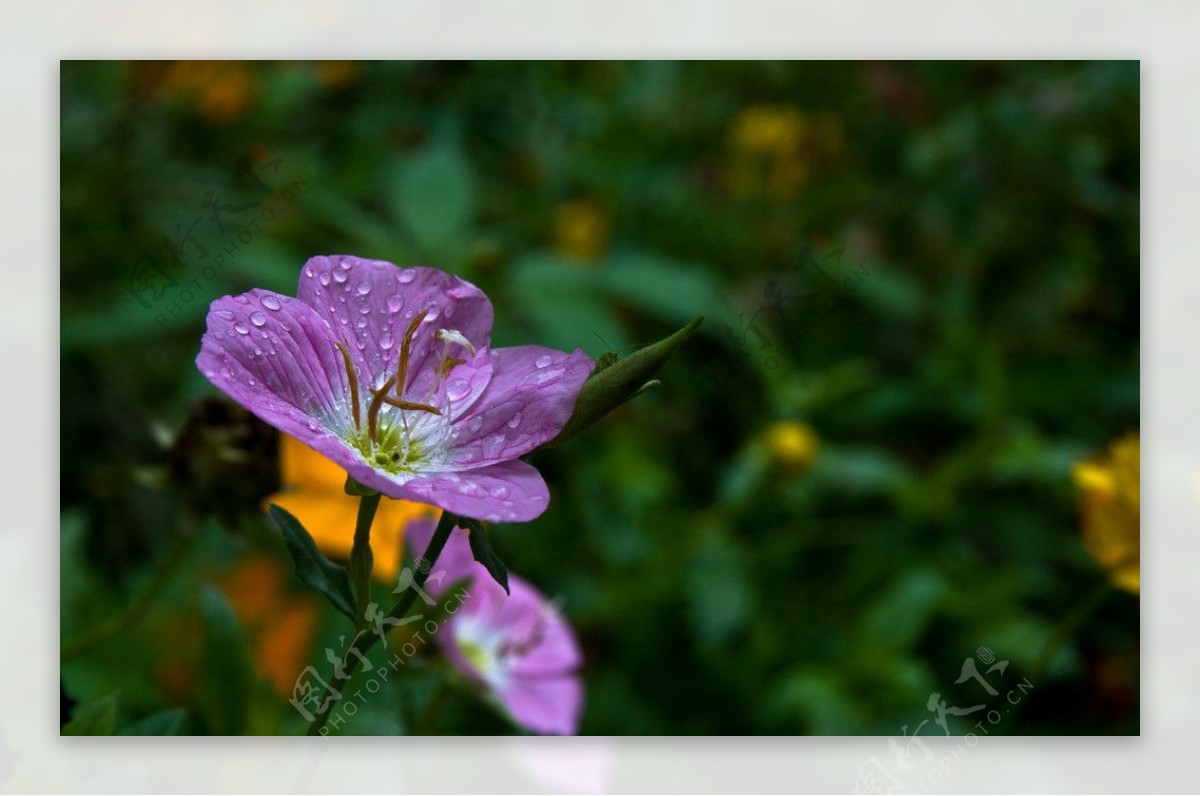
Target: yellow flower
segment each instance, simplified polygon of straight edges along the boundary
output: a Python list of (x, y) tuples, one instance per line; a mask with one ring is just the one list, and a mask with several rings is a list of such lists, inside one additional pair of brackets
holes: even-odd
[(773, 424), (766, 432), (765, 440), (769, 459), (776, 464), (790, 470), (806, 470), (814, 461), (819, 449), (819, 440), (814, 430), (806, 424), (794, 421), (781, 421)]
[(730, 186), (735, 195), (748, 197), (762, 192), (776, 199), (793, 199), (809, 181), (813, 172), (822, 164), (838, 154), (841, 147), (841, 126), (837, 119), (827, 114), (806, 114), (796, 107), (782, 105), (753, 105), (742, 110), (731, 123), (729, 137), (732, 159), (730, 166)]
[[(293, 438), (281, 434), (280, 455), (282, 491), (270, 497), (269, 501), (282, 507), (297, 517), (313, 538), (318, 547), (331, 557), (348, 558), (352, 547), (354, 530), (360, 499), (344, 493), (346, 472), (334, 463)], [(404, 530), (410, 522), (425, 516), (434, 516), (437, 510), (430, 506), (392, 499), (385, 496), (381, 500), (371, 531), (371, 544), (374, 562), (372, 575), (384, 583), (394, 582), (401, 568)]]
[(1074, 481), (1083, 494), (1083, 539), (1086, 549), (1101, 566), (1108, 571), (1114, 584), (1124, 590), (1136, 594), (1140, 592), (1140, 441), (1137, 433), (1131, 433), (1112, 444), (1107, 456), (1076, 464), (1073, 471)]
[(563, 203), (557, 209), (554, 221), (554, 237), (556, 250), (569, 257), (586, 260), (598, 257), (607, 250), (610, 230), (608, 217), (600, 206), (594, 202), (586, 200), (576, 200)]

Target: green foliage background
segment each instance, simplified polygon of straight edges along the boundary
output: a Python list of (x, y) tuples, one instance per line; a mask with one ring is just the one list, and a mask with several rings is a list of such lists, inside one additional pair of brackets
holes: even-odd
[[(214, 392), (193, 365), (209, 301), (258, 286), (293, 294), (301, 263), (315, 253), (344, 253), (448, 269), (480, 285), (497, 304), (495, 342), (629, 352), (704, 312), (707, 322), (662, 372), (663, 382), (569, 444), (534, 455), (552, 490), (551, 510), (532, 524), (496, 527), (493, 539), (511, 570), (559, 596), (585, 647), (585, 734), (897, 734), (926, 720), (930, 692), (965, 707), (985, 697), (972, 683), (955, 684), (964, 659), (983, 646), (1011, 662), (1004, 683), (1030, 678), (1035, 687), (993, 734), (1138, 733), (1139, 600), (1111, 589), (1083, 548), (1070, 466), (1139, 424), (1139, 70), (1136, 63), (256, 63), (227, 65), (207, 83), (166, 64), (63, 63), (61, 87), (62, 638), (79, 634), (129, 604), (176, 542), (184, 484), (163, 485), (161, 442), (179, 431), (193, 402)], [(77, 732), (300, 732), (296, 713), (251, 673), (245, 634), (214, 582), (247, 550), (287, 557), (263, 513), (202, 521), (185, 562), (137, 625), (62, 666)], [(413, 725), (430, 687), (425, 674), (369, 703), (352, 732), (507, 732), (510, 726), (479, 703), (455, 692), (432, 725)], [(783, 467), (764, 440), (774, 422), (803, 421), (817, 431), (821, 447), (811, 469)], [(148, 310), (129, 292), (130, 273), (148, 255), (180, 281)], [(173, 266), (161, 239), (194, 221), (207, 259), (191, 244)], [(758, 118), (793, 132), (774, 149), (739, 135)], [(207, 190), (235, 208), (219, 233), (201, 204)], [(234, 175), (240, 157), (279, 168), (260, 172), (272, 193)], [(341, 617), (326, 607), (312, 659), (339, 634)], [(195, 686), (181, 693), (164, 673), (184, 655)], [(828, 279), (801, 258), (806, 246), (823, 262)], [(970, 729), (975, 717), (950, 720), (955, 733)]]

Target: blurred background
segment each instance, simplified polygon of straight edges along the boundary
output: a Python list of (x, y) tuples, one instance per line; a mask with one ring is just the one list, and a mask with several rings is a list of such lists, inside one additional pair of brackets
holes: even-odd
[[(585, 650), (583, 734), (960, 734), (1002, 707), (991, 734), (1138, 734), (1137, 430), (1139, 419), (1139, 72), (1137, 62), (901, 63), (415, 63), (63, 62), (61, 76), (61, 608), (63, 719), (78, 732), (300, 733), (304, 725), (287, 701), (295, 676), (345, 632), (344, 619), (300, 586), (261, 502), (280, 488), (277, 436), (220, 397), (193, 366), (209, 301), (258, 286), (292, 294), (305, 258), (334, 252), (444, 268), (480, 285), (496, 304), (495, 342), (625, 354), (703, 313), (706, 322), (661, 373), (661, 383), (570, 443), (532, 455), (551, 487), (551, 509), (532, 524), (494, 527), (493, 541), (510, 569), (559, 599)], [(353, 733), (492, 733), (513, 731), (503, 717), (459, 692), (425, 711), (435, 675), (423, 673), (364, 707)]]

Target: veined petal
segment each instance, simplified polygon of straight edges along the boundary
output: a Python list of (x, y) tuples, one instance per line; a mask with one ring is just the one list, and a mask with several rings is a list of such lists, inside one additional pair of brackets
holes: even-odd
[(478, 348), (489, 347), (494, 315), (490, 300), (474, 285), (446, 272), (426, 267), (400, 268), (390, 263), (344, 255), (310, 257), (301, 272), (297, 298), (311, 306), (345, 342), (365, 385), (378, 388), (390, 376), (396, 375), (405, 333), (416, 315), (428, 311), (412, 337), (404, 396), (420, 401), (432, 386), (444, 343), (436, 339), (437, 328), (457, 329)]
[(476, 467), (516, 458), (553, 439), (571, 417), (581, 386), (596, 364), (579, 349), (572, 354), (540, 346), (520, 346), (490, 351), (493, 371), (491, 380), (472, 408), (455, 420), (455, 429), (462, 431), (454, 437), (451, 461), (459, 467)]
[(343, 433), (351, 419), (346, 375), (328, 324), (303, 302), (258, 288), (242, 295), (221, 297), (212, 303), (207, 318), (207, 327), (196, 362), (201, 372), (215, 385), (267, 423), (328, 455), (327, 446), (340, 443), (335, 435)]
[(572, 735), (577, 734), (583, 705), (583, 687), (578, 675), (565, 675), (553, 677), (515, 678), (506, 686), (497, 690), (497, 695), (517, 723), (539, 734)]
[(461, 516), (496, 522), (522, 522), (532, 520), (544, 512), (548, 502), (548, 488), (538, 471), (527, 463), (515, 459), (468, 471), (421, 474), (404, 479), (391, 477), (370, 467), (361, 461), (342, 463), (359, 482), (391, 497), (431, 504)]

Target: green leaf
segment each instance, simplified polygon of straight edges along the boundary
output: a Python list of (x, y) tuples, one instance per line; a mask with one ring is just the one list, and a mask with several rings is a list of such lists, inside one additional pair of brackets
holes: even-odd
[(700, 326), (704, 316), (697, 316), (685, 326), (666, 338), (643, 348), (593, 374), (583, 385), (572, 416), (551, 444), (559, 444), (591, 425), (637, 394), (659, 371), (673, 352)]
[(497, 555), (491, 545), (489, 537), (481, 522), (466, 518), (460, 518), (458, 525), (466, 528), (471, 551), (476, 561), (484, 566), (493, 579), (505, 589), (506, 593), (510, 593), (508, 582), (507, 568)]
[(474, 212), (475, 180), (468, 162), (456, 147), (440, 145), (423, 152), (403, 163), (398, 171), (393, 199), (395, 214), (407, 227), (419, 245), (428, 253), (443, 253), (447, 246), (462, 238)]
[(182, 734), (188, 711), (182, 708), (174, 708), (154, 713), (121, 729), (117, 734), (127, 736), (173, 736)]
[(81, 705), (76, 711), (70, 722), (62, 728), (60, 735), (114, 735), (116, 728), (118, 694), (114, 693), (96, 701)]
[(270, 504), (269, 509), (273, 518), (283, 534), (284, 540), (295, 564), (297, 575), (301, 581), (325, 595), (335, 608), (355, 622), (358, 618), (348, 575), (345, 569), (328, 559), (317, 547), (311, 536), (294, 516), (277, 505)]
[(201, 606), (205, 632), (202, 654), (202, 672), (200, 686), (202, 706), (213, 734), (224, 735), (244, 734), (254, 678), (252, 664), (243, 633), (232, 607), (222, 593), (209, 585), (201, 593)]

